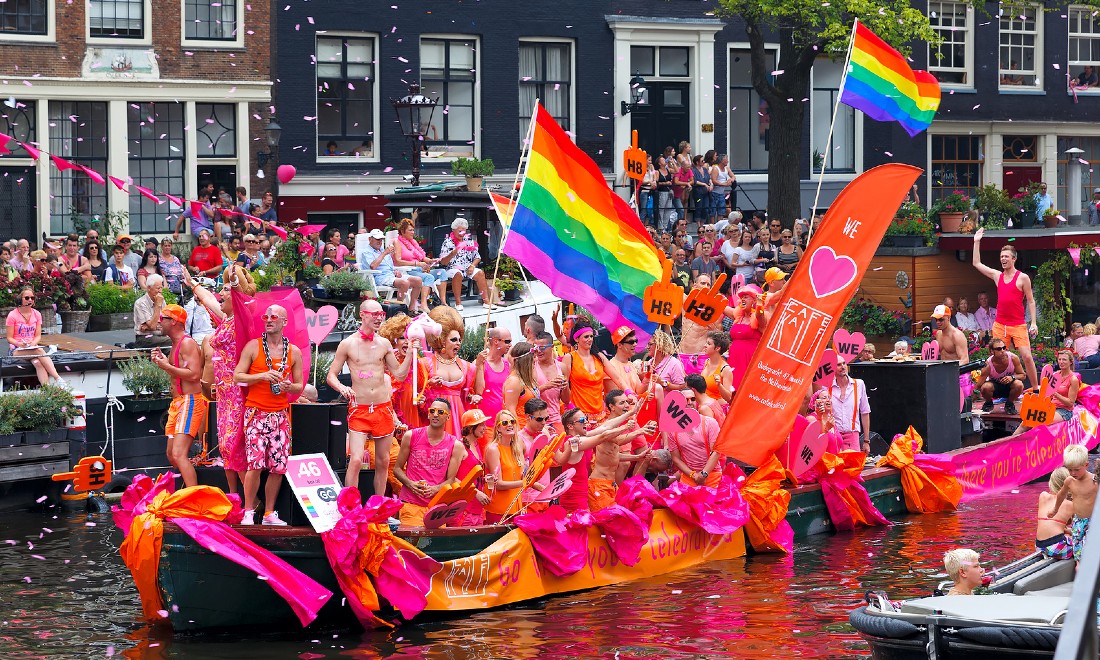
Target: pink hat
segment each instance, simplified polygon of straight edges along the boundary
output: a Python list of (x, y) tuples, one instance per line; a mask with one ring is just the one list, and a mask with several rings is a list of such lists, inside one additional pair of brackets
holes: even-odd
[(737, 297), (746, 296), (759, 297), (762, 293), (759, 287), (753, 284), (749, 284), (739, 288), (737, 292)]

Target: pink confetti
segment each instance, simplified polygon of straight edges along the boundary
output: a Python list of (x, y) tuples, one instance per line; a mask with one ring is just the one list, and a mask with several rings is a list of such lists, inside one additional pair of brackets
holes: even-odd
[(106, 650), (106, 655), (107, 657), (111, 657), (113, 656), (115, 652), (115, 648), (113, 645), (109, 645)]
[(32, 554), (31, 557), (40, 560), (45, 560), (45, 557), (41, 555), (36, 554)]
[(893, 157), (893, 153), (889, 152), (890, 151), (885, 151), (884, 154), (890, 157)]
[(42, 496), (36, 500), (36, 503), (40, 503), (39, 504), (47, 500), (47, 496)]
[(31, 578), (28, 576), (24, 576), (22, 580), (29, 584), (30, 583), (32, 582)]
[(337, 420), (334, 420), (330, 421), (330, 424), (335, 426), (339, 426), (343, 425), (343, 423)]
[(168, 616), (168, 611), (162, 609), (157, 611), (157, 614), (163, 618), (167, 618)]

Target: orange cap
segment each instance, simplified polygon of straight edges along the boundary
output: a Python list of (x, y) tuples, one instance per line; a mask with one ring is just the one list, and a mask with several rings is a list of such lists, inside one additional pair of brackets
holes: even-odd
[(161, 312), (161, 317), (167, 317), (172, 319), (177, 322), (182, 324), (186, 323), (187, 318), (187, 314), (183, 307), (175, 304), (171, 304), (164, 307)]

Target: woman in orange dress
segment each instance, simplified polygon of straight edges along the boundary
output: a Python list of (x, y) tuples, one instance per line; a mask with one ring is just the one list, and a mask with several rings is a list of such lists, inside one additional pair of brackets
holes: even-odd
[(534, 368), (535, 352), (530, 344), (526, 342), (518, 342), (512, 346), (509, 354), (512, 367), (511, 371), (503, 386), (503, 410), (507, 410), (515, 416), (520, 429), (525, 428), (527, 421), (527, 416), (524, 411), (525, 403), (533, 398), (539, 398), (540, 392), (536, 382)]
[(607, 373), (606, 357), (592, 351), (595, 335), (595, 331), (586, 318), (577, 319), (572, 331), (571, 339), (574, 349), (562, 358), (562, 370), (569, 378), (572, 404), (584, 411), (590, 422), (601, 421), (606, 415), (603, 397), (610, 387), (611, 380)]
[(523, 473), (526, 467), (526, 462), (523, 442), (519, 435), (516, 417), (507, 410), (502, 410), (496, 417), (492, 439), (486, 447), (484, 455), (485, 479), (490, 492), (490, 501), (485, 507), (485, 523), (490, 524), (498, 523), (505, 515), (510, 515), (519, 511), (521, 504), (521, 491), (523, 484)]
[[(404, 381), (392, 382), (393, 398), (393, 407), (400, 421), (410, 429), (424, 426), (428, 423), (421, 414), (419, 406), (424, 402), (424, 394), (429, 376), (428, 362), (423, 355), (418, 355), (416, 363), (416, 393), (413, 392), (413, 370), (410, 369)], [(409, 346), (405, 333), (411, 320), (406, 314), (398, 314), (383, 322), (377, 333), (389, 340), (393, 346), (399, 362), (403, 361)]]

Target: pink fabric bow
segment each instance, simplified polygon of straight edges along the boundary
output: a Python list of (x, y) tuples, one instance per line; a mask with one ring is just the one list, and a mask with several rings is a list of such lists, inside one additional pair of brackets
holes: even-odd
[(571, 516), (562, 506), (554, 505), (542, 512), (530, 512), (516, 517), (514, 521), (517, 527), (527, 535), (546, 569), (555, 576), (564, 577), (575, 573), (583, 568), (587, 560), (588, 548), (588, 528), (592, 525), (591, 517), (586, 513)]
[(749, 508), (734, 484), (735, 477), (725, 471), (717, 488), (712, 488), (705, 486), (689, 486), (677, 481), (660, 493), (667, 505), (675, 514), (712, 534), (728, 534), (741, 528), (750, 519)]
[(867, 526), (892, 525), (875, 507), (862, 483), (861, 473), (865, 462), (866, 454), (856, 451), (843, 451), (836, 455), (826, 453), (819, 463), (809, 471), (821, 486), (822, 495), (834, 526), (838, 530), (853, 530), (858, 523)]

